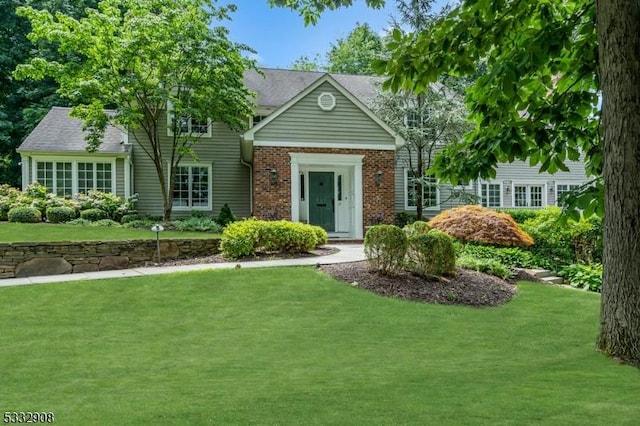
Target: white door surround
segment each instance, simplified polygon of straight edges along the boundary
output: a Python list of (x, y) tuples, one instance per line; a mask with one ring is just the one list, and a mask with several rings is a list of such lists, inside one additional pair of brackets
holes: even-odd
[[(341, 154), (290, 153), (291, 163), (291, 220), (295, 222), (308, 222), (308, 198), (308, 188), (302, 188), (307, 195), (303, 201), (301, 197), (301, 175), (305, 176), (304, 181), (305, 186), (309, 186), (308, 171), (325, 171), (334, 172), (335, 176), (336, 196), (336, 235), (331, 235), (353, 238), (363, 238), (363, 199), (362, 176), (362, 161), (365, 155)], [(342, 194), (337, 194), (339, 189)], [(340, 181), (337, 176), (341, 176)]]

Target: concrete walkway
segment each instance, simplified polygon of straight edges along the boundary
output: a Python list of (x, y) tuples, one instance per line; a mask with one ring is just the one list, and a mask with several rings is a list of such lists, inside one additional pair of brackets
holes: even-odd
[(328, 246), (339, 250), (339, 252), (330, 255), (287, 259), (258, 261), (230, 262), (173, 266), (143, 267), (131, 269), (92, 272), (69, 274), (2, 279), (0, 281), (0, 287), (75, 281), (155, 275), (162, 274), (230, 268), (234, 268), (239, 265), (243, 268), (297, 266), (341, 263), (365, 260), (363, 244), (340, 244)]

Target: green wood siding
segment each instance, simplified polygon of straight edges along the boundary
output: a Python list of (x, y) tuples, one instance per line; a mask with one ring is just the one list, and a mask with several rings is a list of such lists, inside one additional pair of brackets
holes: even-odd
[[(329, 83), (323, 83), (264, 127), (256, 132), (254, 141), (315, 143), (334, 144), (353, 144), (356, 148), (358, 144), (370, 144), (383, 146), (396, 143), (394, 138), (374, 121), (358, 107)], [(318, 105), (318, 95), (326, 92), (332, 94), (336, 100), (336, 107), (330, 111), (323, 111)]]
[[(212, 189), (211, 194), (213, 202), (211, 214), (217, 216), (222, 206), (227, 202), (236, 217), (248, 217), (250, 213), (250, 177), (248, 168), (240, 163), (240, 151), (239, 134), (228, 129), (226, 125), (219, 123), (214, 123), (211, 138), (204, 137), (195, 145), (194, 150), (197, 154), (198, 159), (197, 163), (190, 157), (186, 157), (183, 162), (204, 165), (212, 165)], [(140, 147), (136, 145), (135, 139), (132, 134), (129, 139), (133, 145), (134, 183), (134, 191), (139, 194), (138, 208), (141, 212), (156, 216), (162, 216), (162, 198), (156, 171), (152, 161)], [(171, 137), (166, 134), (166, 113), (161, 118), (161, 138), (164, 157), (170, 158)], [(173, 211), (173, 217), (179, 217), (190, 216), (190, 211)]]

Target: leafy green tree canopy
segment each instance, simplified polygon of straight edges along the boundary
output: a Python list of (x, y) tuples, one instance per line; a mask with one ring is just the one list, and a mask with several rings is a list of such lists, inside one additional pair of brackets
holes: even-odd
[(359, 24), (348, 34), (346, 38), (337, 40), (336, 44), (332, 44), (327, 56), (328, 64), (327, 70), (331, 72), (348, 74), (371, 75), (375, 74), (372, 68), (373, 62), (382, 54), (384, 47), (381, 36), (372, 30), (368, 24)]
[[(29, 7), (20, 8), (19, 13), (31, 21), (32, 31), (29, 37), (34, 43), (45, 42), (55, 43), (64, 60), (52, 61), (40, 56), (31, 59), (28, 63), (17, 66), (15, 77), (40, 79), (50, 76), (58, 82), (60, 94), (75, 105), (71, 114), (83, 120), (89, 133), (88, 150), (95, 150), (100, 145), (106, 124), (112, 123), (131, 130), (137, 144), (154, 162), (163, 196), (165, 218), (170, 218), (176, 165), (186, 155), (196, 156), (191, 147), (201, 139), (187, 130), (192, 126), (184, 126), (185, 120), (195, 120), (200, 123), (210, 120), (226, 123), (233, 129), (241, 129), (252, 111), (251, 95), (243, 85), (243, 73), (250, 64), (241, 54), (249, 48), (229, 41), (227, 28), (209, 26), (228, 18), (235, 6), (218, 7), (210, 0), (102, 0), (96, 9), (88, 9), (86, 18), (79, 19), (60, 13), (54, 14)], [(162, 125), (168, 106), (172, 106), (174, 121), (169, 123), (174, 137), (168, 147), (161, 142), (161, 133), (166, 131)], [(116, 110), (113, 115), (104, 113), (107, 106)]]

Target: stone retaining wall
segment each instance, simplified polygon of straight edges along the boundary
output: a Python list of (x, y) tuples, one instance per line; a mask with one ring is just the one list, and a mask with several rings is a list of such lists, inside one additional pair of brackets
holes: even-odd
[[(155, 240), (128, 240), (126, 241), (109, 241), (31, 243), (25, 242), (0, 244), (0, 278), (7, 278), (62, 274), (131, 268), (140, 266), (157, 261), (157, 248)], [(161, 260), (181, 259), (208, 256), (219, 253), (220, 239), (169, 239), (160, 241)]]

